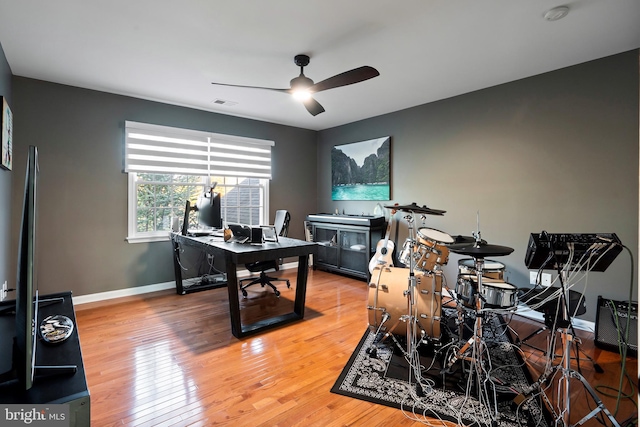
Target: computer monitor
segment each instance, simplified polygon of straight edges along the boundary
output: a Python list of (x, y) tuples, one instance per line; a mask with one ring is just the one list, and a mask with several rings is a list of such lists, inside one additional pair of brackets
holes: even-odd
[(212, 191), (208, 192), (204, 193), (198, 198), (196, 205), (196, 211), (198, 211), (199, 224), (218, 229), (222, 229), (221, 205), (220, 194)]

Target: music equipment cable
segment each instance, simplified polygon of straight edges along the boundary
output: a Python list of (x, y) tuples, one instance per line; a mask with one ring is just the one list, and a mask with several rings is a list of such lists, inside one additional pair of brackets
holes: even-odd
[[(626, 363), (628, 347), (631, 316), (631, 303), (633, 299), (633, 278), (635, 267), (634, 257), (630, 249), (622, 243), (621, 247), (628, 252), (630, 261), (630, 280), (626, 319), (626, 324), (623, 329), (625, 333), (620, 336), (620, 328), (617, 327), (619, 338), (619, 344), (621, 360), (621, 371), (618, 389), (616, 390), (609, 386), (601, 385), (594, 387), (598, 392), (609, 397), (616, 397), (616, 407), (614, 411), (614, 416), (616, 416), (620, 408), (620, 403), (623, 398), (628, 398), (635, 403), (633, 399), (636, 395), (634, 381), (628, 375), (626, 371)], [(623, 395), (624, 378), (627, 378), (631, 387), (631, 391), (629, 395)], [(617, 395), (612, 395), (602, 392), (601, 389), (605, 389), (617, 391)], [(619, 327), (617, 313), (615, 313), (614, 320), (614, 324)], [(612, 304), (614, 312), (616, 312), (615, 304)]]

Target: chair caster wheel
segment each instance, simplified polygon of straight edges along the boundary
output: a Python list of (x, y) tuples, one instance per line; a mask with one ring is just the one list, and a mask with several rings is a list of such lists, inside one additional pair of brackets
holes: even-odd
[(248, 296), (248, 294), (246, 290), (243, 289), (241, 290), (244, 298), (247, 298)]
[(285, 282), (287, 283), (287, 288), (289, 288), (290, 290), (291, 286), (289, 281)]
[(276, 297), (280, 297), (280, 292), (276, 290), (274, 293)]

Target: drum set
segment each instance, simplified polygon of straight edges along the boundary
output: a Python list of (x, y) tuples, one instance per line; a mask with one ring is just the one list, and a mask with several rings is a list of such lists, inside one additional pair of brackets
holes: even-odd
[[(367, 352), (374, 357), (383, 341), (392, 339), (396, 347), (408, 361), (410, 366), (409, 381), (415, 381), (418, 397), (430, 391), (430, 384), (422, 378), (418, 347), (437, 348), (448, 347), (447, 356), (442, 362), (444, 376), (459, 361), (465, 361), (463, 368), (476, 397), (489, 407), (494, 404), (494, 416), (498, 416), (496, 400), (483, 391), (487, 377), (485, 363), (486, 347), (482, 332), (485, 320), (491, 312), (515, 311), (517, 304), (517, 287), (505, 281), (505, 265), (490, 258), (508, 255), (514, 251), (509, 247), (489, 244), (481, 238), (479, 227), (472, 237), (460, 236), (454, 237), (442, 231), (426, 227), (415, 229), (416, 215), (421, 216), (423, 224), (427, 215), (444, 215), (445, 211), (433, 209), (413, 203), (409, 205), (384, 207), (405, 213), (409, 234), (397, 258), (398, 266), (389, 261), (390, 257), (380, 257), (378, 262), (370, 262), (370, 279), (367, 305), (370, 329), (377, 334), (374, 343)], [(447, 264), (451, 252), (469, 257), (458, 260), (458, 279), (450, 286), (443, 275), (443, 266)], [(469, 339), (468, 332), (471, 324), (473, 333)], [(450, 328), (451, 323), (457, 327)]]

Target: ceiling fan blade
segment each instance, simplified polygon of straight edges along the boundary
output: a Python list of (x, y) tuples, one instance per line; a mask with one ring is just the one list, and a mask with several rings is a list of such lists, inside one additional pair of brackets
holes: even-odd
[(319, 82), (310, 87), (309, 90), (313, 93), (361, 82), (375, 77), (381, 75), (375, 68), (368, 66), (363, 66), (334, 76)]
[(325, 110), (320, 103), (318, 103), (315, 99), (311, 98), (310, 98), (302, 102), (307, 110), (311, 115), (315, 116), (325, 111)]
[(220, 83), (213, 82), (210, 84), (232, 87), (246, 88), (253, 89), (260, 89), (274, 91), (288, 93), (290, 93), (291, 89), (282, 89), (266, 87), (254, 86), (236, 85), (232, 84)]

